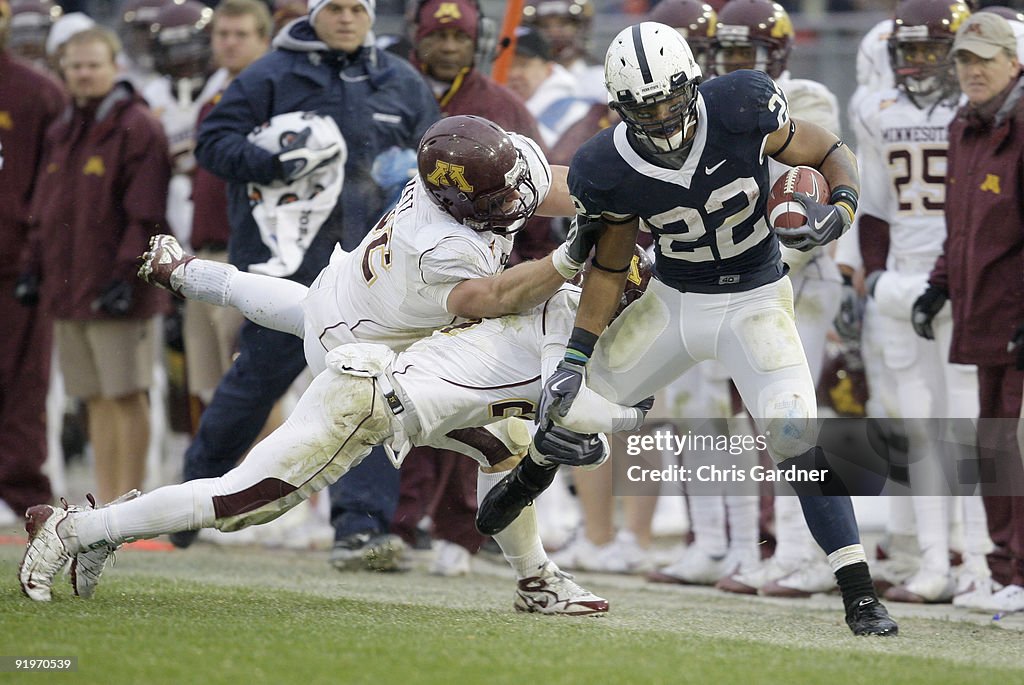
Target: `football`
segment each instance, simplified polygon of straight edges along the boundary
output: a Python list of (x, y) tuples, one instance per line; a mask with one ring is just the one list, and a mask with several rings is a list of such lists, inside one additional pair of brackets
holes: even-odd
[(806, 224), (806, 214), (803, 206), (793, 198), (793, 193), (801, 192), (822, 203), (827, 202), (830, 196), (830, 189), (823, 175), (815, 169), (807, 166), (796, 166), (776, 180), (771, 189), (767, 203), (767, 211), (769, 223), (773, 228), (796, 228)]

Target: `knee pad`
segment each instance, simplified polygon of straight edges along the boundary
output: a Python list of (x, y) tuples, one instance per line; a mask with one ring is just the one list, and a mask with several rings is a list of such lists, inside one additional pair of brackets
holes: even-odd
[(766, 442), (769, 453), (776, 463), (804, 453), (816, 445), (818, 434), (816, 413), (811, 411), (806, 401), (799, 395), (793, 394), (787, 399), (777, 400), (769, 410), (772, 414), (763, 418)]

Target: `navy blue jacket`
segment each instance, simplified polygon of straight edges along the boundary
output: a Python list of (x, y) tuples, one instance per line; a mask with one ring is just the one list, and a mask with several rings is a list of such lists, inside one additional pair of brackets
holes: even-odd
[(308, 285), (327, 263), (336, 242), (347, 250), (355, 248), (384, 210), (383, 192), (369, 176), (374, 157), (392, 146), (416, 149), (425, 130), (440, 117), (439, 107), (424, 80), (407, 61), (372, 47), (363, 47), (353, 54), (331, 51), (316, 36), (311, 25), (303, 17), (286, 27), (274, 41), (275, 49), (248, 67), (235, 79), (199, 129), (196, 155), (200, 165), (228, 182), (228, 209), (232, 231), (229, 246), (229, 260), (240, 269), (268, 260), (271, 252), (262, 242), (248, 202), (245, 183), (252, 182), (266, 184), (280, 177), (273, 154), (249, 142), (246, 135), (275, 115), (295, 111), (310, 111), (335, 119), (348, 146), (345, 181), (340, 200), (313, 242), (300, 269), (289, 278)]

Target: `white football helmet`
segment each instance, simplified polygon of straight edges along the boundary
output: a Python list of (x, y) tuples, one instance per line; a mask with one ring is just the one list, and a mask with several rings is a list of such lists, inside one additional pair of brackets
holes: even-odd
[(676, 153), (686, 149), (696, 127), (697, 88), (701, 80), (702, 72), (685, 40), (674, 28), (655, 22), (644, 22), (624, 29), (612, 41), (605, 59), (605, 80), (610, 99), (609, 106), (617, 112), (641, 144), (654, 154)]

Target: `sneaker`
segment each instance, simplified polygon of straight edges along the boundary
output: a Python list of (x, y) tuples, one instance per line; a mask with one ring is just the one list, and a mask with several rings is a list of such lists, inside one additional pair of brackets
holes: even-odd
[(911, 603), (947, 603), (952, 600), (957, 583), (949, 572), (937, 572), (926, 569), (921, 569), (903, 584), (891, 586), (884, 594), (884, 598), (891, 601)]
[(554, 615), (582, 616), (587, 615), (600, 615), (608, 612), (609, 606), (607, 601), (582, 588), (573, 580), (573, 576), (560, 570), (553, 562), (548, 561), (541, 567), (538, 575), (518, 580), (514, 607), (516, 611)]
[(684, 548), (682, 555), (679, 560), (652, 573), (648, 574), (647, 579), (652, 582), (697, 585), (713, 585), (721, 578), (731, 573), (738, 565), (734, 564), (726, 554), (717, 558), (709, 556), (694, 546)]
[(987, 606), (990, 611), (998, 613), (1011, 613), (1024, 611), (1024, 587), (1019, 585), (1011, 584), (992, 594), (987, 602)]
[(537, 465), (528, 455), (490, 490), (479, 504), (476, 519), (476, 525), (479, 532), (486, 536), (492, 536), (502, 531), (516, 519), (525, 507), (531, 505), (534, 500), (550, 486), (557, 472), (557, 467), (547, 468)]
[(876, 597), (866, 596), (854, 602), (847, 611), (845, 619), (847, 624), (853, 633), (858, 636), (872, 635), (883, 636), (896, 636), (898, 632), (898, 625), (889, 615), (883, 604)]
[(790, 574), (776, 580), (768, 582), (760, 588), (759, 594), (766, 596), (796, 598), (808, 598), (814, 594), (830, 592), (837, 589), (835, 576), (830, 567), (825, 561), (808, 563)]
[(64, 567), (70, 558), (57, 529), (60, 524), (67, 521), (72, 530), (64, 531), (73, 534), (73, 521), (69, 516), (83, 509), (76, 506), (70, 506), (62, 499), (63, 508), (47, 505), (36, 505), (28, 509), (25, 514), (25, 529), (28, 534), (26, 550), (19, 568), (19, 580), (23, 594), (36, 601), (50, 601), (53, 579)]
[(151, 237), (149, 244), (149, 250), (142, 255), (142, 263), (138, 271), (138, 276), (146, 282), (168, 290), (179, 297), (183, 297), (181, 290), (184, 269), (178, 269), (197, 257), (193, 255), (186, 254), (174, 236), (161, 234)]
[(993, 594), (1003, 589), (1002, 585), (990, 578), (980, 578), (953, 597), (952, 603), (954, 607), (985, 612), (989, 611), (988, 606)]
[(561, 568), (573, 570), (586, 570), (598, 565), (598, 558), (602, 547), (591, 542), (580, 529), (566, 546), (549, 555), (550, 559)]
[[(98, 547), (74, 555), (70, 569), (70, 579), (75, 595), (87, 599), (92, 597), (108, 558), (112, 557), (119, 545), (103, 544)], [(108, 506), (132, 500), (140, 496), (141, 491), (134, 489), (103, 506)], [(95, 498), (90, 494), (86, 495), (92, 509), (103, 508), (96, 506)]]
[(406, 547), (401, 538), (395, 535), (382, 533), (360, 532), (335, 541), (328, 562), (336, 569), (340, 571), (370, 570), (375, 571), (401, 571), (400, 559)]
[(430, 574), (448, 577), (466, 576), (471, 572), (471, 554), (466, 548), (458, 544), (445, 540), (439, 540), (436, 544), (435, 556), (430, 569)]
[(756, 595), (761, 587), (786, 576), (794, 572), (794, 568), (780, 564), (774, 556), (768, 559), (749, 565), (742, 566), (733, 573), (718, 580), (714, 587), (722, 591), (740, 594)]

